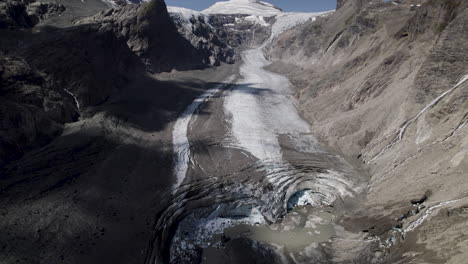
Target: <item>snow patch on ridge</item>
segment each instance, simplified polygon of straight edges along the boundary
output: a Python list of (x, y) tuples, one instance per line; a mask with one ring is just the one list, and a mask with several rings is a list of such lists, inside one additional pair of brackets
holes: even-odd
[[(392, 141), (387, 145), (376, 155), (372, 158), (366, 162), (368, 164), (376, 160), (385, 154), (388, 150), (392, 148), (398, 143), (402, 141), (408, 127), (411, 125), (430, 109), (441, 101), (445, 97), (456, 89), (461, 85), (467, 81), (468, 81), (468, 75), (464, 75), (457, 84), (443, 93), (428, 104), (416, 115), (402, 124), (398, 130)], [(378, 179), (381, 180), (382, 178)]]
[(270, 26), (265, 20), (263, 16), (250, 15), (250, 16), (245, 17), (244, 20), (249, 21), (249, 22), (257, 24), (265, 27)]
[(196, 47), (197, 43), (201, 40), (198, 38), (194, 39), (195, 35), (194, 32), (194, 28), (196, 28), (196, 23), (202, 22), (206, 25), (208, 29), (214, 32), (215, 30), (209, 22), (210, 18), (206, 15), (194, 10), (178, 7), (167, 7), (169, 13), (171, 18), (178, 29), (179, 33), (191, 42), (192, 46)]
[(404, 233), (409, 232), (414, 230), (418, 227), (423, 224), (425, 220), (435, 213), (438, 208), (441, 208), (460, 201), (463, 199), (455, 199), (457, 200), (452, 200), (441, 202), (435, 205), (428, 208), (419, 218), (412, 222), (405, 228), (403, 230)]
[(229, 1), (224, 1), (218, 2), (214, 4), (201, 12), (208, 14), (242, 14), (262, 16), (273, 16), (278, 14), (282, 12), (281, 9), (269, 3), (264, 2), (256, 0), (233, 0)]
[(185, 8), (179, 7), (174, 7), (168, 6), (167, 9), (171, 16), (171, 17), (174, 21), (175, 22), (179, 22), (187, 31), (188, 32), (192, 32), (192, 29), (194, 22), (198, 21), (202, 21), (212, 28), (211, 24), (209, 24), (209, 17), (206, 15), (200, 12), (193, 10)]
[(199, 16), (207, 17), (203, 13), (190, 9), (179, 7), (168, 6), (167, 9), (169, 13), (173, 13), (178, 14), (183, 18), (187, 20), (189, 20), (193, 17), (201, 17)]
[[(106, 4), (110, 7), (113, 8), (117, 8), (118, 6), (115, 1), (111, 0), (102, 0), (102, 2)], [(84, 2), (84, 0), (81, 1)]]
[(298, 13), (294, 12), (277, 14), (276, 21), (273, 25), (271, 34), (270, 41), (277, 37), (277, 36), (285, 31), (290, 29), (294, 27), (305, 23), (309, 21), (315, 21), (317, 17), (326, 15), (331, 13), (334, 11), (325, 11), (327, 12), (309, 13)]

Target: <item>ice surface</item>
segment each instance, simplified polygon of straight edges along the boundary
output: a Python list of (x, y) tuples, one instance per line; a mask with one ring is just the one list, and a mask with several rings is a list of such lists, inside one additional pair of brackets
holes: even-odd
[[(278, 139), (278, 135), (291, 135), (293, 139), (301, 138), (295, 135), (302, 134), (311, 134), (309, 126), (299, 115), (293, 102), (288, 79), (283, 76), (268, 71), (262, 68), (270, 63), (265, 58), (261, 48), (258, 48), (246, 51), (242, 55), (244, 63), (240, 70), (243, 77), (227, 97), (224, 105), (226, 112), (230, 117), (232, 127), (231, 132), (240, 148), (248, 151), (260, 160), (269, 161), (276, 161), (280, 162), (282, 158), (281, 148)], [(309, 145), (316, 143), (315, 141), (309, 142), (303, 142), (298, 140), (301, 150), (306, 149), (315, 150), (314, 146)]]
[(271, 4), (260, 1), (252, 0), (233, 0), (229, 1), (224, 1), (218, 2), (214, 4), (207, 9), (201, 11), (206, 14), (242, 14), (262, 16), (273, 16), (278, 14), (282, 12), (280, 9)]
[[(289, 88), (290, 84), (288, 78), (263, 69), (271, 63), (264, 57), (263, 46), (245, 51), (242, 55), (244, 63), (241, 67), (240, 71), (243, 78), (235, 87), (226, 99), (224, 107), (231, 119), (232, 125), (232, 134), (241, 148), (248, 151), (260, 160), (278, 162), (282, 162), (282, 154), (278, 139), (278, 135), (286, 135), (292, 140), (297, 151), (304, 152), (318, 152), (318, 145), (309, 128), (309, 124), (301, 118), (295, 107), (293, 96)], [(270, 40), (282, 32), (316, 17), (324, 13), (284, 13), (278, 16), (272, 27), (272, 36)]]
[(301, 24), (303, 24), (310, 20), (315, 22), (316, 17), (326, 15), (332, 11), (326, 11), (328, 12), (312, 13), (283, 13), (277, 14), (276, 18), (276, 22), (272, 25), (272, 33), (270, 39), (271, 40), (275, 38), (280, 34), (285, 31)]
[(190, 145), (189, 141), (188, 136), (189, 125), (193, 115), (204, 103), (208, 99), (214, 95), (228, 84), (233, 80), (234, 76), (232, 76), (222, 84), (212, 89), (208, 90), (204, 93), (195, 99), (186, 109), (178, 119), (174, 127), (173, 132), (173, 139), (175, 158), (175, 173), (177, 180), (175, 188), (179, 187), (185, 179), (189, 164), (190, 154)]
[(168, 6), (167, 8), (169, 13), (170, 13), (171, 17), (174, 21), (178, 20), (182, 26), (183, 25), (186, 31), (191, 33), (193, 29), (193, 23), (194, 23), (198, 21), (202, 21), (204, 22), (211, 27), (209, 23), (209, 17), (206, 15), (200, 12), (193, 10), (185, 8)]
[(233, 210), (229, 210), (226, 206), (221, 205), (206, 217), (200, 218), (191, 214), (181, 222), (172, 242), (173, 246), (171, 248), (172, 252), (171, 256), (176, 256), (178, 252), (183, 252), (187, 250), (192, 250), (198, 247), (206, 247), (210, 246), (210, 240), (216, 235), (222, 234), (226, 228), (242, 224), (253, 225), (266, 223), (265, 219), (260, 212), (258, 208), (246, 206), (237, 208)]
[(206, 16), (200, 12), (190, 9), (179, 7), (168, 6), (167, 9), (169, 13), (176, 13), (180, 15), (184, 18), (188, 20), (193, 17)]

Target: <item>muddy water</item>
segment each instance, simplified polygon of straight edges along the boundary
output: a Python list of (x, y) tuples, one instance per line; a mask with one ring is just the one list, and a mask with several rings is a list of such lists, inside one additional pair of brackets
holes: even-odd
[[(303, 207), (296, 207), (285, 216), (280, 223), (269, 225), (258, 225), (241, 224), (225, 229), (223, 234), (215, 236), (210, 243), (212, 246), (204, 249), (202, 257), (202, 263), (208, 264), (213, 263), (229, 263), (225, 261), (235, 259), (237, 254), (243, 255), (245, 252), (229, 244), (233, 241), (245, 238), (274, 249), (278, 255), (286, 256), (300, 254), (322, 242), (328, 242), (336, 234), (334, 226), (334, 221), (335, 217), (332, 212), (324, 209), (319, 209), (308, 206)], [(235, 252), (237, 250), (242, 252)]]

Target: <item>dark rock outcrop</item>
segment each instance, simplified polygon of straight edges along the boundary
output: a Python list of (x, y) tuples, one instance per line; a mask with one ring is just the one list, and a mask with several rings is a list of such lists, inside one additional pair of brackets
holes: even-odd
[(58, 16), (63, 13), (66, 9), (64, 5), (62, 4), (51, 3), (37, 2), (33, 2), (27, 6), (27, 13), (31, 19), (33, 23), (33, 24), (37, 24), (42, 21), (48, 19), (52, 17)]
[(336, 9), (337, 9), (341, 8), (344, 4), (346, 0), (337, 0)]
[(25, 4), (18, 2), (2, 2), (0, 5), (0, 28), (13, 28), (17, 27), (24, 28), (30, 28), (34, 26), (33, 22), (27, 13)]
[(425, 4), (413, 10), (416, 12), (414, 14), (395, 36), (398, 38), (402, 38), (409, 37), (412, 41), (426, 33), (426, 37), (427, 36), (432, 34), (427, 34), (428, 33), (435, 33), (436, 35), (442, 33), (449, 24), (468, 6), (468, 2), (460, 0), (443, 0), (439, 1), (429, 1)]
[[(226, 43), (230, 46), (240, 50), (249, 47), (261, 45), (265, 40), (269, 38), (271, 31), (270, 27), (266, 25), (261, 25), (253, 21), (246, 20), (246, 15), (210, 15), (209, 23), (216, 29), (218, 35), (222, 41)], [(273, 24), (275, 17), (265, 17), (264, 19), (266, 24)]]
[(1, 118), (0, 127), (0, 167), (6, 163), (19, 157), (27, 151), (33, 148), (45, 145), (62, 132), (62, 124), (76, 120), (77, 116), (77, 110), (72, 98), (59, 88), (50, 84), (43, 76), (27, 63), (20, 59), (12, 57), (0, 56), (0, 114)]
[[(104, 11), (92, 17), (80, 20), (78, 24), (92, 24), (99, 25), (100, 28), (110, 30), (119, 38), (123, 38), (132, 52), (139, 56), (150, 72), (157, 72), (170, 71), (174, 69), (179, 70), (184, 70), (207, 67), (214, 60), (209, 58), (214, 54), (221, 58), (214, 58), (215, 61), (227, 61), (226, 57), (217, 52), (207, 53), (206, 47), (195, 47), (188, 41), (180, 35), (168, 14), (165, 4), (162, 0), (154, 0), (147, 4), (135, 5), (128, 5), (122, 8)], [(217, 49), (216, 44), (209, 48)]]
[(117, 37), (109, 28), (100, 25), (90, 24), (49, 32), (39, 33), (38, 40), (33, 42), (21, 51), (21, 55), (36, 68), (49, 74), (52, 82), (56, 85), (66, 89), (73, 93), (83, 108), (100, 104), (108, 100), (110, 96), (117, 93), (140, 73), (144, 72), (144, 68), (138, 57), (128, 48), (125, 40)]
[(209, 17), (201, 14), (194, 14), (190, 17), (187, 17), (179, 13), (172, 13), (171, 17), (180, 34), (200, 53), (203, 59), (204, 63), (215, 66), (219, 66), (221, 62), (229, 63), (233, 63), (235, 51), (216, 30), (219, 27), (213, 27)]
[[(119, 8), (106, 10), (92, 17), (81, 19), (74, 26), (62, 28), (41, 27), (39, 32), (27, 30), (39, 23), (51, 19), (64, 10), (62, 5), (32, 1), (28, 2), (14, 2), (3, 5), (1, 22), (4, 28), (9, 28), (6, 44), (2, 44), (2, 49), (23, 61), (27, 65), (46, 76), (48, 87), (59, 87), (60, 92), (66, 99), (67, 104), (73, 104), (72, 111), (79, 111), (81, 115), (86, 115), (88, 107), (101, 105), (117, 94), (132, 82), (149, 72), (198, 69), (233, 61), (233, 51), (213, 34), (205, 32), (206, 28), (200, 28), (200, 34), (209, 39), (209, 44), (196, 46), (180, 35), (172, 21), (162, 0), (155, 0), (141, 5), (126, 4)], [(30, 137), (26, 140), (20, 140), (19, 136), (5, 135), (4, 144), (10, 144), (2, 149), (8, 149), (9, 160), (13, 160), (21, 156), (25, 151), (44, 144), (61, 132), (60, 127), (63, 123), (76, 120), (76, 112), (72, 118), (49, 118), (57, 124), (57, 129), (39, 129), (47, 134), (36, 137)], [(14, 111), (18, 118), (31, 119), (28, 111)], [(29, 104), (22, 98), (14, 98), (20, 104)], [(44, 110), (49, 116), (53, 112), (57, 115), (57, 110)], [(44, 100), (43, 95), (37, 94), (39, 103)], [(2, 96), (2, 99), (10, 103), (11, 97)], [(28, 99), (34, 98), (35, 93), (30, 93)], [(76, 110), (74, 99), (81, 108)], [(58, 104), (61, 97), (54, 97)], [(42, 123), (49, 119), (41, 117)], [(46, 126), (53, 127), (50, 121)], [(26, 131), (31, 128), (21, 128)], [(48, 91), (52, 89), (41, 88)]]
[(32, 1), (8, 1), (6, 2), (0, 3), (0, 29), (11, 28), (9, 29), (18, 28), (31, 28), (46, 19), (57, 16), (64, 12), (66, 8), (63, 4), (51, 3), (38, 2)]

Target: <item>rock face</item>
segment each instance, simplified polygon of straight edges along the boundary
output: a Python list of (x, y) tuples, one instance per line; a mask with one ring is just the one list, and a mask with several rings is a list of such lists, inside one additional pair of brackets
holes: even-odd
[(26, 8), (24, 4), (20, 4), (19, 2), (15, 2), (9, 3), (4, 2), (0, 4), (0, 28), (23, 27), (29, 28), (33, 26), (32, 22), (26, 12)]
[[(194, 45), (179, 33), (168, 14), (164, 2), (159, 0), (139, 5), (123, 4), (112, 9), (101, 0), (64, 0), (64, 8), (54, 9), (52, 4), (32, 1), (0, 3), (0, 231), (0, 262), (51, 263), (61, 262), (70, 263), (144, 263), (145, 257), (140, 251), (145, 249), (153, 231), (151, 223), (157, 212), (153, 204), (170, 185), (171, 143), (170, 122), (205, 89), (225, 78), (232, 68), (225, 66), (215, 72), (212, 65), (233, 61), (226, 44), (207, 36), (212, 43), (201, 46)], [(207, 35), (200, 28), (200, 37)], [(185, 72), (164, 73), (179, 70)]]
[[(67, 91), (74, 96), (84, 111), (87, 107), (101, 104), (120, 91), (140, 73), (145, 71), (153, 73), (175, 70), (199, 69), (226, 63), (233, 63), (236, 55), (233, 47), (240, 47), (243, 43), (260, 42), (268, 36), (269, 30), (267, 26), (258, 24), (240, 16), (208, 16), (173, 12), (171, 19), (163, 1), (156, 0), (150, 3), (140, 5), (124, 4), (120, 7), (103, 11), (93, 16), (77, 20), (72, 17), (82, 13), (76, 13), (75, 2), (67, 2), (67, 6), (53, 3), (29, 1), (25, 2), (9, 2), (0, 4), (0, 28), (7, 29), (2, 48), (5, 52), (13, 54), (47, 76), (48, 83), (62, 91)], [(45, 28), (39, 32), (29, 32), (36, 26), (52, 24), (61, 26), (57, 28)], [(100, 2), (90, 1), (90, 10), (100, 10)], [(254, 39), (247, 29), (257, 31)], [(12, 157), (19, 157), (24, 151), (18, 151), (18, 155), (10, 153)], [(73, 26), (62, 27), (71, 21), (75, 20)], [(32, 143), (24, 143), (32, 146)]]
[(187, 9), (175, 7), (169, 7), (170, 15), (180, 34), (191, 43), (192, 46), (202, 54), (203, 61), (211, 65), (217, 66), (221, 63), (233, 63), (238, 56), (237, 50), (241, 50), (244, 47), (261, 44), (270, 36), (270, 25), (266, 22), (274, 19), (254, 16), (250, 16), (245, 14), (237, 15), (233, 14), (211, 15)]
[[(466, 187), (458, 185), (466, 175), (468, 164), (466, 160), (467, 84), (464, 78), (468, 73), (468, 58), (466, 53), (468, 8), (466, 1), (427, 1), (374, 2), (361, 5), (356, 1), (338, 1), (339, 10), (332, 15), (282, 34), (269, 49), (268, 54), (276, 63), (270, 67), (288, 75), (297, 88), (297, 97), (300, 101), (302, 111), (322, 140), (327, 142), (335, 149), (363, 164), (372, 176), (368, 192), (368, 217), (380, 223), (380, 227), (369, 224), (381, 233), (391, 226), (405, 226), (412, 221), (404, 217), (399, 223), (392, 221), (408, 210), (411, 200), (420, 198), (428, 189), (432, 193), (424, 204), (435, 205), (449, 201), (463, 199), (457, 205), (441, 207), (450, 211), (466, 204)], [(461, 217), (450, 224), (441, 225), (440, 221), (447, 218), (441, 213), (433, 212), (434, 219), (424, 223), (422, 228), (407, 236), (403, 247), (389, 255), (388, 263), (409, 263), (417, 260), (431, 263), (437, 259), (445, 263), (456, 263), (461, 256), (453, 251), (463, 252), (463, 243), (456, 241), (454, 234), (459, 233), (466, 226)], [(428, 230), (432, 230), (432, 236), (422, 234)], [(410, 257), (407, 252), (413, 252), (415, 257)], [(430, 236), (440, 238), (436, 241)], [(424, 247), (420, 243), (432, 246)]]
[(342, 7), (346, 1), (347, 0), (337, 0), (336, 10), (337, 9), (338, 9)]
[(45, 36), (37, 41), (33, 41), (20, 52), (23, 57), (38, 69), (50, 74), (52, 82), (74, 94), (82, 107), (97, 105), (109, 99), (111, 95), (122, 89), (139, 72), (144, 70), (143, 64), (139, 59), (127, 46), (125, 40), (117, 38), (110, 29), (100, 25), (84, 25), (68, 29), (41, 33)]
[[(211, 32), (206, 32), (208, 25), (201, 25), (196, 31), (201, 33), (195, 36), (199, 39), (203, 34), (203, 45), (194, 45), (181, 36), (168, 14), (163, 1), (156, 0), (150, 3), (140, 5), (126, 4), (120, 8), (104, 10), (92, 17), (75, 20), (74, 26), (63, 28), (44, 28), (37, 32), (31, 32), (30, 29), (39, 24), (47, 25), (56, 19), (65, 9), (64, 5), (39, 2), (9, 2), (0, 5), (0, 27), (7, 30), (1, 33), (6, 36), (1, 46), (4, 51), (12, 54), (46, 76), (49, 84), (65, 94), (65, 98), (75, 100), (82, 107), (80, 114), (84, 114), (87, 107), (99, 105), (109, 100), (111, 96), (119, 92), (138, 76), (146, 72), (158, 72), (175, 70), (185, 70), (205, 68), (225, 62), (233, 63), (234, 51)], [(40, 139), (40, 143), (34, 144), (35, 139), (31, 138), (23, 142), (19, 140), (9, 142), (16, 146), (17, 154), (9, 151), (10, 161), (18, 157), (33, 146), (40, 146), (49, 141)], [(47, 132), (49, 139), (59, 134), (60, 128), (53, 133)], [(69, 118), (61, 120), (60, 124), (73, 120)], [(73, 99), (68, 93), (76, 97)]]
[(63, 123), (75, 121), (77, 117), (77, 110), (72, 99), (63, 91), (47, 82), (44, 78), (28, 64), (20, 59), (12, 57), (6, 57), (2, 56), (0, 59), (0, 93), (1, 97), (0, 114), (2, 118), (0, 125), (0, 166), (4, 165), (8, 162), (16, 159), (30, 149), (44, 145), (48, 143), (55, 137), (61, 133)]
[(205, 50), (198, 50), (179, 34), (176, 28), (168, 15), (166, 7), (163, 1), (152, 1), (151, 3), (142, 5), (128, 5), (123, 8), (105, 11), (93, 17), (80, 20), (78, 24), (95, 24), (114, 32), (117, 37), (125, 39), (126, 42), (131, 51), (141, 58), (149, 71), (154, 72), (169, 71), (173, 69), (182, 70), (197, 68), (201, 68), (209, 64), (209, 58)]
[(30, 17), (31, 17), (33, 24), (37, 24), (42, 21), (48, 19), (48, 18), (57, 16), (63, 13), (66, 9), (64, 5), (63, 4), (49, 3), (37, 2), (33, 2), (27, 6), (27, 12)]
[(52, 3), (48, 3), (29, 1), (10, 1), (6, 2), (0, 3), (0, 28), (13, 28), (17, 27), (24, 28), (31, 28), (36, 25), (41, 21), (46, 19), (50, 17), (57, 16), (66, 10), (65, 6), (61, 4)]
[(216, 32), (216, 27), (211, 24), (210, 17), (201, 13), (181, 8), (170, 8), (171, 17), (179, 32), (196, 50), (200, 51), (204, 62), (213, 66), (219, 66), (221, 62), (234, 63), (235, 50)]
[(337, 9), (339, 9), (346, 5), (351, 6), (351, 5), (360, 6), (364, 5), (367, 2), (364, 0), (337, 0), (336, 10)]

